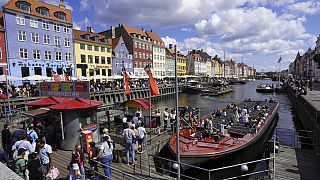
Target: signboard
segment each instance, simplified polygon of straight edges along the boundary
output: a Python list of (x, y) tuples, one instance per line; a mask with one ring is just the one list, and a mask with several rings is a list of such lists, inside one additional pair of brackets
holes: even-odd
[(41, 86), (41, 95), (44, 96), (55, 96), (60, 97), (77, 98), (81, 98), (90, 99), (90, 93), (89, 86), (89, 82), (86, 82), (78, 81), (76, 82), (42, 82), (40, 86)]

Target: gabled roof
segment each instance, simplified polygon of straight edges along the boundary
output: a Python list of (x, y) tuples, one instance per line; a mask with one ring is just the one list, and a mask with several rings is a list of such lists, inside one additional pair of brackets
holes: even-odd
[[(68, 23), (68, 24), (72, 24), (73, 22), (72, 18), (72, 14), (71, 10), (61, 7), (50, 4), (36, 0), (10, 0), (8, 3), (3, 6), (3, 9), (6, 10), (11, 10), (16, 12), (20, 12), (26, 14), (30, 14), (38, 17), (52, 20), (57, 21)], [(31, 5), (31, 11), (29, 12), (25, 12), (18, 8), (16, 4), (18, 2), (25, 2)], [(49, 17), (43, 16), (36, 10), (40, 7), (44, 7), (48, 9), (49, 9)], [(56, 12), (61, 12), (65, 14), (66, 14), (66, 19), (65, 21), (58, 19), (55, 15)]]
[(297, 59), (301, 57), (300, 52), (299, 54), (299, 50), (296, 57), (296, 59)]
[(197, 50), (196, 53), (200, 55), (203, 59), (208, 60), (206, 59), (211, 59), (211, 56), (205, 52), (201, 50)]
[(121, 36), (117, 37), (112, 39), (112, 50), (114, 51), (118, 44), (120, 40)]
[(130, 34), (131, 36), (132, 33), (141, 35), (142, 36), (148, 37), (148, 36), (145, 31), (138, 29), (127, 25), (123, 25), (122, 23), (122, 28), (123, 26), (124, 30), (128, 32), (128, 34)]
[(162, 45), (159, 46), (164, 47), (163, 40), (158, 36), (156, 32), (152, 31), (146, 31), (146, 33), (153, 41), (157, 41), (161, 43)]
[[(100, 44), (109, 45), (111, 46), (112, 44), (112, 40), (101, 34), (93, 33), (85, 31), (84, 31), (73, 29), (74, 39), (79, 41), (83, 41), (87, 42)], [(91, 38), (96, 37), (100, 38), (99, 39), (99, 42), (96, 41)], [(84, 38), (84, 35), (89, 35), (89, 39), (88, 40)], [(107, 39), (107, 42), (103, 42), (102, 39)]]

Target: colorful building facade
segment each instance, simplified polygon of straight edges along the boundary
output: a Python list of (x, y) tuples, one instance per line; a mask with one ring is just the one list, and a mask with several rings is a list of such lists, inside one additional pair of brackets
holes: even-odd
[(105, 36), (100, 34), (94, 33), (92, 27), (88, 27), (87, 31), (73, 30), (74, 37), (74, 41), (75, 59), (76, 63), (77, 75), (80, 76), (89, 77), (97, 75), (110, 76), (112, 75), (112, 44), (111, 39), (109, 39)]
[(7, 56), (10, 75), (21, 77), (36, 75), (52, 76), (53, 73), (61, 74), (66, 71), (71, 77), (74, 73), (73, 32), (72, 29), (73, 23), (71, 10), (65, 8), (63, 1), (60, 1), (60, 5), (56, 6), (35, 0), (30, 0), (26, 1), (20, 0), (10, 0), (7, 4), (3, 6), (7, 43)]
[(164, 77), (165, 77), (165, 58), (166, 56), (165, 45), (161, 38), (155, 32), (151, 30), (152, 31), (146, 31), (146, 33), (151, 39), (153, 43), (153, 72), (154, 76), (159, 78)]
[(7, 68), (7, 62), (6, 45), (5, 33), (4, 24), (4, 19), (3, 14), (4, 13), (0, 12), (0, 75), (6, 74), (8, 73)]
[(175, 62), (174, 51), (171, 44), (170, 43), (169, 48), (166, 48), (166, 53), (165, 68), (166, 72), (165, 70), (165, 76), (167, 77), (171, 77), (175, 76)]
[(112, 44), (113, 58), (112, 65), (113, 75), (122, 75), (123, 67), (125, 67), (125, 70), (131, 74), (133, 75), (134, 73), (133, 63), (132, 58), (133, 58), (132, 54), (130, 54), (126, 45), (121, 36), (120, 37), (114, 38), (112, 40)]

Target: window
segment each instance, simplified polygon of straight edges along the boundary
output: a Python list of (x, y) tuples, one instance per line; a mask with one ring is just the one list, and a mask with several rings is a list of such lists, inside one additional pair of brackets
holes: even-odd
[(111, 57), (107, 57), (107, 64), (111, 64)]
[(33, 59), (40, 60), (40, 50), (33, 50)]
[(24, 16), (17, 15), (16, 19), (16, 23), (19, 25), (25, 25), (25, 20)]
[(20, 48), (19, 53), (20, 51), (20, 58), (23, 59), (27, 59), (28, 57), (28, 53), (27, 49), (23, 48)]
[(80, 58), (81, 56), (81, 63), (86, 63), (86, 55), (81, 54)]
[(99, 64), (99, 56), (95, 56), (95, 63), (98, 64)]
[(30, 76), (29, 71), (29, 67), (21, 67), (22, 78), (23, 77), (25, 77)]
[(146, 49), (145, 48), (146, 45), (142, 43), (142, 49)]
[(100, 69), (96, 69), (96, 75), (100, 75)]
[(147, 50), (148, 50), (148, 46), (147, 43), (145, 47), (146, 49)]
[(44, 8), (39, 8), (39, 13), (43, 16), (49, 17), (49, 13), (48, 9)]
[(36, 19), (30, 18), (30, 27), (37, 28), (38, 28), (38, 20)]
[(142, 53), (142, 58), (145, 59), (146, 57), (145, 58), (145, 53)]
[(43, 43), (46, 44), (50, 44), (50, 36), (48, 35), (44, 35), (43, 39)]
[(37, 75), (42, 75), (42, 71), (41, 67), (34, 67), (34, 74)]
[(80, 49), (86, 50), (85, 49), (85, 44), (80, 44)]
[(66, 61), (71, 61), (71, 53), (65, 53), (65, 57)]
[(132, 55), (131, 54), (127, 54), (127, 58), (130, 59), (132, 59)]
[[(2, 48), (0, 46), (0, 59), (2, 59)], [(0, 72), (0, 74), (1, 74), (1, 73)]]
[(50, 30), (50, 25), (49, 27), (50, 23), (49, 21), (43, 21), (42, 24), (42, 29), (46, 30)]
[(112, 70), (110, 69), (108, 69), (108, 76), (111, 76), (112, 72)]
[(141, 49), (141, 43), (138, 43), (138, 48)]
[(65, 37), (64, 42), (65, 47), (70, 47), (70, 39), (68, 38), (66, 38)]
[(33, 43), (39, 43), (39, 34), (37, 33), (31, 33), (31, 38)]
[(139, 54), (139, 58), (142, 58), (142, 55), (140, 51)]
[(18, 33), (18, 40), (21, 41), (26, 41), (26, 32), (24, 31), (19, 30)]
[(53, 30), (56, 32), (60, 32), (60, 28), (59, 24), (53, 23)]
[(64, 33), (69, 34), (70, 34), (70, 28), (65, 25), (63, 26), (64, 32)]
[(106, 62), (105, 57), (103, 56), (101, 56), (101, 64), (105, 64)]
[(102, 75), (105, 76), (106, 76), (106, 69), (102, 69)]
[(51, 51), (45, 51), (45, 60), (51, 60), (52, 56), (51, 58)]
[(57, 18), (61, 20), (64, 20), (65, 22), (66, 18), (66, 14), (62, 12), (57, 12), (56, 15)]
[(88, 55), (88, 63), (93, 63), (93, 56), (92, 55)]
[(17, 2), (17, 5), (19, 9), (26, 12), (30, 12), (30, 4), (26, 2)]
[(134, 48), (137, 48), (137, 42), (134, 42)]
[(129, 68), (132, 68), (132, 63), (129, 63)]
[(94, 70), (93, 69), (89, 69), (89, 76), (94, 76)]
[(137, 52), (134, 52), (134, 58), (137, 58)]
[(59, 47), (58, 46), (60, 47), (61, 45), (61, 38), (56, 36), (54, 38), (55, 46)]
[(81, 68), (81, 72), (82, 76), (86, 77), (87, 76), (86, 69), (85, 68)]
[(111, 52), (111, 48), (108, 47), (107, 50), (108, 54), (109, 53)]
[(62, 57), (61, 52), (56, 52), (56, 59), (57, 61), (61, 61), (62, 59)]
[(92, 45), (87, 45), (87, 49), (90, 50), (92, 50)]
[(99, 51), (99, 46), (94, 46), (94, 50), (97, 51)]
[(105, 48), (103, 47), (101, 47), (101, 52), (105, 52)]

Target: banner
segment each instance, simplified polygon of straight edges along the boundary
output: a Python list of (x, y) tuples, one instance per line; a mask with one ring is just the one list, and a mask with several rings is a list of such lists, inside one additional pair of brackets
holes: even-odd
[(77, 81), (79, 82), (42, 82), (40, 85), (41, 92), (41, 96), (53, 96), (60, 97), (77, 98), (81, 98), (90, 99), (90, 95), (89, 82), (81, 82)]

